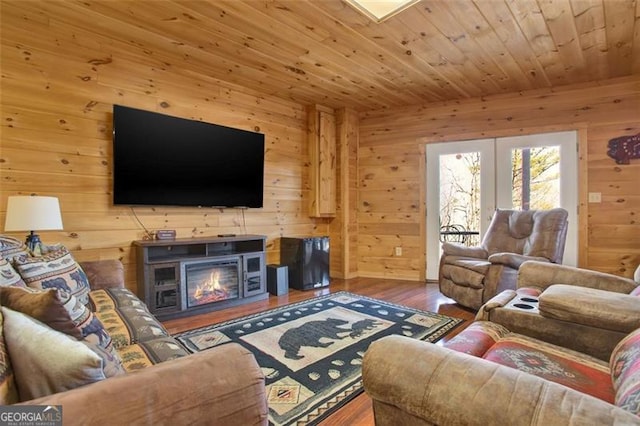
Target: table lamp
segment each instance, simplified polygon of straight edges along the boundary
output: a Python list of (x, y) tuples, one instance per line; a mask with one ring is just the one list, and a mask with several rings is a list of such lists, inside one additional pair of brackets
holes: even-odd
[(25, 243), (32, 252), (36, 252), (41, 243), (39, 236), (33, 231), (54, 230), (62, 230), (63, 228), (58, 198), (45, 196), (9, 196), (7, 204), (6, 218), (4, 231), (31, 231), (27, 237)]

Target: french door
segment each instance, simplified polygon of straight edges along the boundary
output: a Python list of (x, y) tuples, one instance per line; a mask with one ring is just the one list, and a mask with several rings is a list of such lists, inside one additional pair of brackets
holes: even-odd
[(432, 280), (437, 279), (442, 242), (451, 241), (469, 245), (479, 244), (490, 222), (495, 209), (546, 209), (563, 206), (569, 213), (569, 226), (563, 264), (577, 265), (577, 132), (571, 131), (502, 138), (430, 144), (426, 148), (427, 180), (427, 263), (426, 278)]

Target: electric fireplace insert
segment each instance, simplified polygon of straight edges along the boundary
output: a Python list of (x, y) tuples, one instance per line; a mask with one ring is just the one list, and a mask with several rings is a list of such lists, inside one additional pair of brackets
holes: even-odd
[(237, 299), (240, 295), (240, 279), (241, 275), (240, 268), (241, 263), (239, 258), (232, 258), (230, 259), (210, 259), (202, 261), (184, 262), (182, 266), (183, 270), (183, 295), (185, 299), (183, 304), (187, 309), (211, 303), (232, 299)]

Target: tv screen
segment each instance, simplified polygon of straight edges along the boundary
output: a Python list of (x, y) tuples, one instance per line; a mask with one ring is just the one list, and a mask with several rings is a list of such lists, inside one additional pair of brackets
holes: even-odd
[(113, 134), (114, 158), (113, 163), (114, 205), (154, 205), (220, 207), (263, 207), (264, 151), (264, 134), (165, 115), (118, 105), (113, 106)]

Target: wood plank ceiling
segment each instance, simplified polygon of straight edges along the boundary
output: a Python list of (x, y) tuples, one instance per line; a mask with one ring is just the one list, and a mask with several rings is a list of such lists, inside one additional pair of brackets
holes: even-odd
[(601, 80), (640, 73), (640, 0), (424, 0), (378, 25), (341, 0), (293, 0), (97, 1), (80, 1), (19, 1), (19, 9), (34, 11), (49, 25), (65, 25), (77, 29), (79, 45), (84, 31), (96, 32), (104, 42), (100, 51), (111, 51), (113, 62), (121, 55), (134, 56), (160, 69), (169, 67), (185, 75), (194, 72), (304, 104), (318, 103), (333, 107), (349, 107), (359, 111), (469, 98)]

